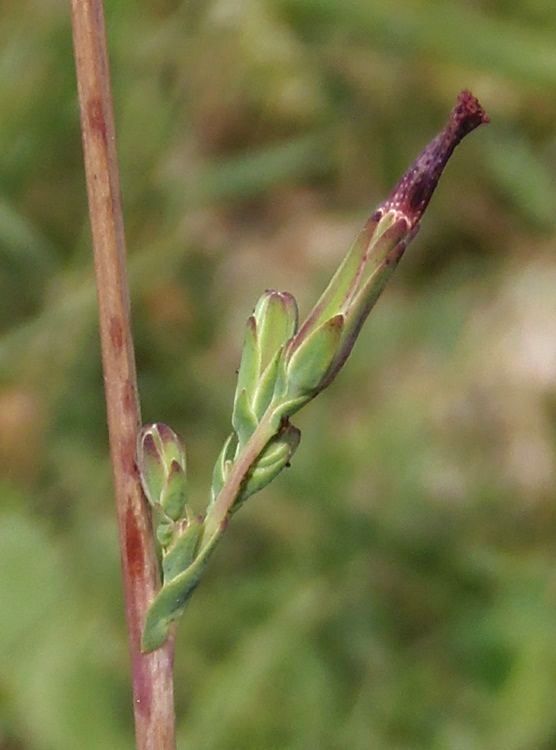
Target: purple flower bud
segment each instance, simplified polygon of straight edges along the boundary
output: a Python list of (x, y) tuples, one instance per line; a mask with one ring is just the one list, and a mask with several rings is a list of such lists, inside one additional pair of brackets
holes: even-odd
[(411, 227), (416, 226), (425, 210), (435, 189), (445, 165), (455, 148), (463, 137), (482, 124), (489, 123), (489, 118), (478, 101), (468, 90), (464, 90), (459, 95), (455, 106), (450, 114), (448, 122), (444, 130), (433, 139), (398, 183), (388, 198), (378, 209), (381, 215), (392, 209), (401, 212), (408, 220)]

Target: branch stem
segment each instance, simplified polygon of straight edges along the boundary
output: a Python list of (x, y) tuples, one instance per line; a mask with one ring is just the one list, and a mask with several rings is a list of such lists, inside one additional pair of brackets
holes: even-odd
[(213, 504), (209, 507), (204, 524), (203, 548), (212, 545), (214, 537), (219, 536), (225, 529), (228, 517), (233, 504), (238, 496), (242, 486), (257, 458), (276, 433), (276, 429), (273, 423), (275, 419), (273, 410), (269, 408), (234, 463), (229, 476)]
[(149, 508), (143, 496), (135, 464), (136, 443), (140, 420), (133, 343), (130, 324), (129, 297), (125, 258), (126, 254), (105, 28), (102, 0), (71, 0), (73, 34), (90, 219), (92, 232), (110, 449), (114, 480), (130, 655), (131, 659), (136, 740), (138, 750), (175, 750), (173, 690), (173, 638), (154, 653), (142, 654), (140, 648), (142, 630), (146, 612), (160, 586)]

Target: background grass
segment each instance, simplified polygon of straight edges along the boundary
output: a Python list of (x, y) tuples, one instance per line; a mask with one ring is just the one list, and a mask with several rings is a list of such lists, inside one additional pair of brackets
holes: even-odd
[[(556, 282), (555, 231), (556, 6), (543, 0), (341, 0), (107, 1), (143, 419), (167, 421), (187, 438), (194, 502), (203, 506), (212, 463), (227, 432), (243, 323), (263, 288), (289, 289), (306, 311), (369, 213), (441, 125), (460, 88), (472, 88), (491, 115), (492, 125), (471, 136), (452, 161), (416, 240), (379, 304), (339, 380), (297, 419), (304, 437), (292, 468), (237, 515), (179, 629), (176, 675), (180, 744), (192, 750), (547, 750), (556, 748), (556, 556), (555, 458), (556, 412)], [(22, 0), (2, 5), (0, 29), (0, 748), (4, 750), (121, 750), (133, 747), (127, 659), (94, 302), (94, 290), (67, 2)]]

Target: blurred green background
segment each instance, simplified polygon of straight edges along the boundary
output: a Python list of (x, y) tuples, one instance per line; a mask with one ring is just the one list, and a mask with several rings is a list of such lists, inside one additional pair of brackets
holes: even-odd
[[(345, 370), (333, 386), (295, 420), (304, 434), (292, 468), (237, 515), (179, 629), (176, 674), (180, 746), (192, 750), (547, 750), (556, 748), (556, 462), (556, 182), (556, 5), (548, 0), (176, 0), (106, 0), (143, 418), (168, 422), (186, 437), (195, 504), (203, 507), (212, 464), (227, 432), (244, 321), (264, 288), (288, 289), (306, 312), (367, 216), (444, 121), (459, 90), (467, 86), (480, 98), (492, 119), (456, 152), (414, 243), (369, 321)], [(96, 313), (68, 8), (63, 0), (3, 2), (0, 12), (0, 750), (129, 749), (133, 746), (126, 644), (97, 334)]]

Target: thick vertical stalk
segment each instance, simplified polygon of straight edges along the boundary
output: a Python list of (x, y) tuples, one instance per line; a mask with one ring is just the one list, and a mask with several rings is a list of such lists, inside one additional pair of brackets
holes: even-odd
[(102, 0), (71, 0), (73, 32), (90, 218), (92, 231), (100, 325), (100, 332), (111, 457), (114, 477), (129, 643), (132, 667), (133, 699), (137, 746), (141, 750), (174, 750), (175, 744), (173, 693), (173, 638), (152, 654), (141, 654), (141, 634), (146, 612), (159, 587), (159, 577), (149, 510), (142, 493), (135, 465), (136, 438), (140, 422), (133, 344), (130, 326), (129, 299), (125, 259), (125, 244), (105, 30)]

